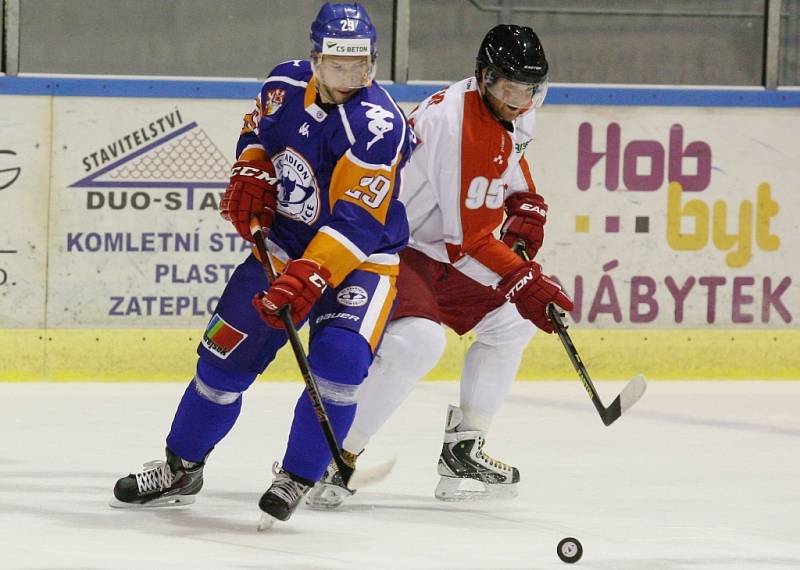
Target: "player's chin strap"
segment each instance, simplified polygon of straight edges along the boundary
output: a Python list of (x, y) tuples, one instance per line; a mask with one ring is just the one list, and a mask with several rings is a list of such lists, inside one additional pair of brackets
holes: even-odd
[[(554, 324), (554, 328), (560, 339), (562, 344), (586, 391), (593, 403), (605, 426), (609, 426), (640, 399), (646, 390), (646, 382), (643, 374), (638, 374), (631, 380), (626, 385), (609, 407), (604, 406), (586, 368), (583, 363), (567, 331), (567, 326), (562, 320), (565, 315), (555, 304), (550, 303), (547, 308), (547, 315)], [(515, 244), (513, 250), (526, 261), (530, 261), (523, 240), (518, 240)]]
[[(333, 458), (345, 486), (351, 490), (368, 484), (375, 483), (386, 477), (393, 466), (394, 460), (370, 469), (360, 469), (356, 471), (354, 467), (343, 458), (342, 451), (338, 444), (328, 415), (323, 403), (318, 384), (312, 373), (305, 351), (291, 316), (290, 308), (287, 304), (278, 311), (286, 331), (307, 392)], [(258, 219), (254, 217), (251, 221), (250, 229), (263, 267), (270, 283), (274, 283), (277, 277), (267, 249), (265, 236)]]

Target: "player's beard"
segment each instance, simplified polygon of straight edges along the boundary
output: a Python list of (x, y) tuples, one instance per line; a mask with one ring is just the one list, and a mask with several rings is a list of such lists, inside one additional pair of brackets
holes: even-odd
[(345, 103), (355, 95), (359, 88), (342, 89), (332, 88), (326, 85), (321, 81), (317, 80), (317, 89), (323, 103), (340, 105)]

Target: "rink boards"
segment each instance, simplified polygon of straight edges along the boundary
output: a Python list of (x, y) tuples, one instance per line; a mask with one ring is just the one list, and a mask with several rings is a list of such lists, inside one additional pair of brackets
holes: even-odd
[[(798, 223), (800, 167), (800, 91), (587, 88), (554, 86), (539, 114), (536, 139), (518, 149), (531, 163), (537, 186), (550, 206), (545, 245), (538, 258), (576, 300), (571, 332), (585, 362), (597, 378), (625, 378), (641, 371), (651, 378), (800, 378)], [(258, 82), (113, 80), (41, 78), (0, 78), (0, 361), (0, 380), (95, 380), (180, 379), (192, 374), (195, 347), (231, 270), (246, 256), (247, 246), (217, 214), (218, 199), (226, 184), (242, 115), (250, 111)], [(519, 376), (526, 379), (571, 378), (574, 374), (557, 340), (541, 334), (529, 346)], [(456, 378), (468, 339), (451, 335), (447, 355), (430, 377)], [(389, 86), (407, 112), (436, 86)], [(283, 352), (264, 377), (271, 379), (297, 377), (291, 355)]]

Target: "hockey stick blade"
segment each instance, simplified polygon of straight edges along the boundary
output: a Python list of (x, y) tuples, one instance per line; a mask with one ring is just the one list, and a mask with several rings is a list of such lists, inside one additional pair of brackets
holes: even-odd
[(385, 479), (391, 472), (396, 462), (396, 457), (392, 459), (374, 466), (364, 468), (360, 467), (356, 468), (347, 484), (351, 490), (355, 490), (377, 484)]
[(617, 420), (621, 415), (641, 398), (646, 389), (646, 382), (642, 373), (635, 376), (623, 389), (609, 407), (604, 406), (587, 370), (580, 357), (567, 331), (567, 326), (562, 319), (564, 315), (557, 306), (551, 303), (546, 310), (553, 324), (556, 332), (586, 391), (593, 403), (605, 426), (609, 426)]
[(609, 426), (636, 403), (645, 393), (647, 385), (643, 374), (637, 374), (633, 379), (628, 382), (620, 393), (611, 404), (604, 410), (601, 418), (605, 426)]

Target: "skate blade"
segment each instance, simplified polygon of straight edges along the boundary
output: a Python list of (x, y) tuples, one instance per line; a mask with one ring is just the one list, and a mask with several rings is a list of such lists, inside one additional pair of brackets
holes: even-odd
[(306, 499), (306, 503), (312, 510), (332, 510), (338, 508), (343, 502), (345, 498), (352, 496), (353, 493), (337, 485), (333, 485), (318, 483), (310, 492)]
[(194, 503), (197, 498), (193, 495), (186, 495), (184, 496), (174, 496), (158, 498), (144, 503), (129, 503), (121, 501), (115, 498), (111, 499), (108, 503), (110, 507), (118, 509), (141, 509), (162, 508), (186, 506)]
[(486, 484), (475, 479), (447, 477), (442, 476), (434, 492), (435, 498), (442, 501), (449, 502), (484, 501), (493, 501), (515, 499), (518, 494), (518, 483), (494, 484)]
[(264, 512), (259, 512), (259, 519), (257, 529), (258, 532), (262, 532), (271, 529), (277, 519), (268, 514)]

